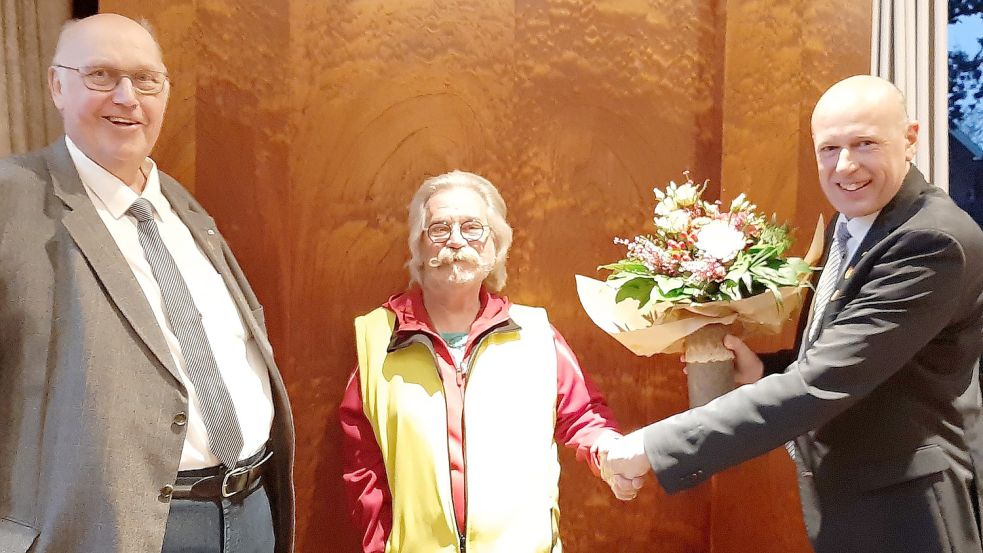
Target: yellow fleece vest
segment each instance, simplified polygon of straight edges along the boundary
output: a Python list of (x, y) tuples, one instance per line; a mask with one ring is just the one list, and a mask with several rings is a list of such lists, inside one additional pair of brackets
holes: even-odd
[[(464, 399), (464, 446), (466, 501), (467, 505), (466, 548), (468, 553), (561, 553), (558, 529), (558, 487), (559, 467), (554, 436), (557, 388), (556, 355), (552, 331), (544, 309), (513, 305), (509, 314), (522, 330), (496, 332), (486, 336), (474, 353)], [(459, 541), (452, 500), (448, 454), (447, 413), (443, 387), (432, 352), (424, 343), (414, 342), (387, 354), (395, 316), (382, 307), (355, 320), (363, 410), (372, 426), (383, 457), (392, 498), (393, 527), (386, 545), (386, 553), (423, 553), (459, 551)]]

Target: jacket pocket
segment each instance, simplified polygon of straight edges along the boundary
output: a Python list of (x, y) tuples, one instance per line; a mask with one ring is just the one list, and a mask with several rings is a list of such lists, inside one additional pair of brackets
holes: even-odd
[(861, 491), (872, 491), (945, 471), (951, 465), (940, 446), (932, 444), (920, 447), (910, 454), (880, 462), (868, 465), (850, 476)]
[(34, 528), (6, 518), (0, 518), (0, 550), (6, 553), (26, 553), (33, 544), (39, 533)]

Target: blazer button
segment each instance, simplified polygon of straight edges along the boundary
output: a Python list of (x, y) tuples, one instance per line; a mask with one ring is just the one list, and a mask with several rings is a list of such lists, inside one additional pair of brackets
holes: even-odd
[(163, 502), (169, 502), (171, 498), (173, 491), (173, 486), (169, 484), (164, 486), (159, 490), (160, 494), (159, 499)]
[(187, 416), (185, 412), (179, 412), (174, 416), (173, 420), (173, 424), (177, 426), (182, 426), (186, 425), (187, 421)]
[(685, 481), (689, 483), (696, 483), (700, 478), (703, 474), (703, 470), (697, 470), (681, 478)]

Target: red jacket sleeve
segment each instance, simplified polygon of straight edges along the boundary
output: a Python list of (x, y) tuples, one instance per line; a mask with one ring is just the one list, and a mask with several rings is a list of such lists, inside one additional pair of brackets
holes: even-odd
[(392, 525), (392, 500), (382, 454), (375, 437), (371, 424), (363, 412), (358, 369), (357, 366), (348, 382), (339, 409), (339, 416), (342, 429), (342, 463), (347, 503), (353, 522), (362, 535), (362, 548), (365, 553), (383, 553)]
[(581, 369), (575, 355), (555, 327), (553, 329), (557, 360), (557, 416), (555, 432), (555, 439), (559, 442), (576, 449), (576, 456), (578, 460), (586, 461), (595, 475), (599, 474), (599, 468), (596, 456), (592, 450), (594, 444), (601, 435), (612, 431), (620, 434), (620, 430), (611, 410), (596, 387)]

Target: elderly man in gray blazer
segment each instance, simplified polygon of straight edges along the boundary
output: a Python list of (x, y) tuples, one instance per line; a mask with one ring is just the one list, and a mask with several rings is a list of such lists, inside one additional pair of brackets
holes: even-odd
[(715, 473), (791, 441), (787, 446), (797, 466), (804, 517), (816, 553), (980, 553), (981, 446), (979, 360), (983, 347), (983, 234), (977, 224), (911, 165), (919, 126), (906, 118), (902, 94), (889, 82), (869, 76), (855, 76), (836, 84), (821, 97), (811, 118), (822, 190), (839, 214), (810, 315), (795, 355), (759, 358), (734, 336), (727, 339), (740, 372), (761, 378), (705, 405), (642, 428), (623, 439), (606, 454), (605, 470), (631, 477), (653, 470), (663, 488), (670, 493), (695, 485)]
[(142, 25), (119, 15), (101, 14), (65, 26), (48, 76), (52, 97), (63, 118), (67, 135), (42, 151), (0, 161), (0, 551), (6, 553), (291, 552), (294, 516), (292, 474), (294, 435), (290, 408), (265, 330), (262, 309), (213, 220), (182, 186), (159, 170), (148, 156), (158, 138), (170, 87), (158, 44)]

